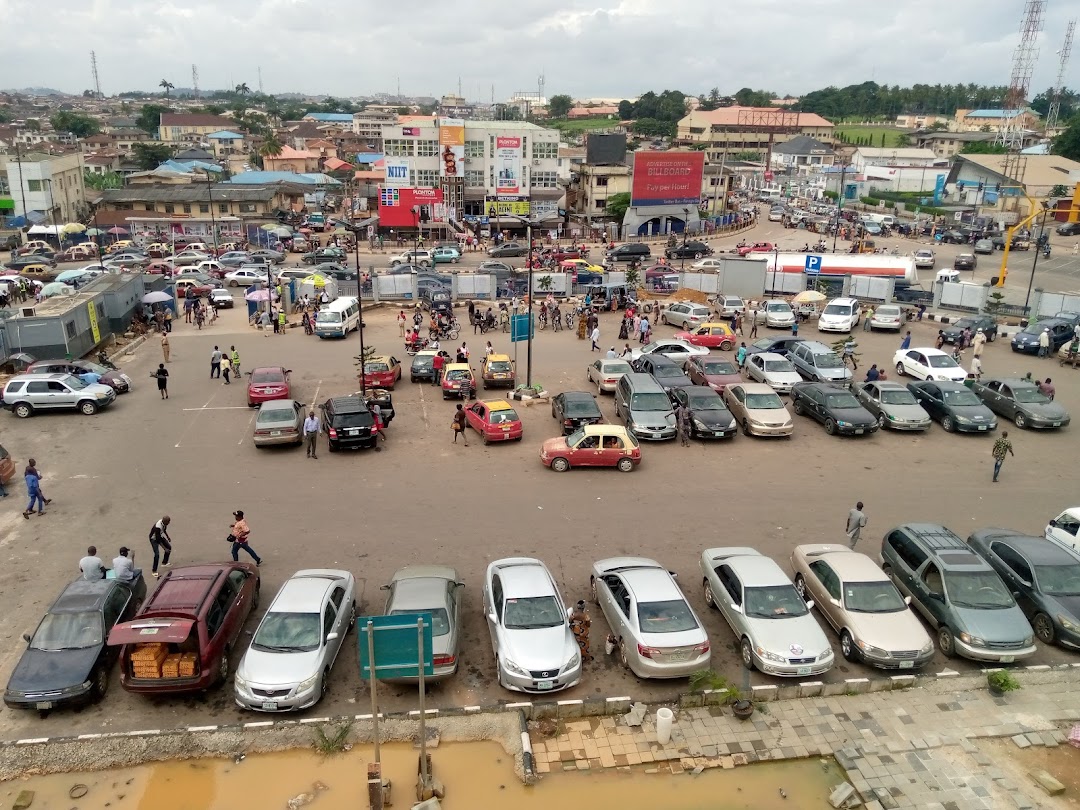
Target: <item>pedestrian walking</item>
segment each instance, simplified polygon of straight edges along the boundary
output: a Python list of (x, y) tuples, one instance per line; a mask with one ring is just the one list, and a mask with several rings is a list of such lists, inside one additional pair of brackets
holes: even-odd
[(467, 438), (465, 434), (466, 418), (464, 408), (462, 403), (458, 403), (452, 421), (453, 439), (453, 443), (457, 443), (459, 433), (460, 434), (466, 447), (468, 446)]
[(595, 325), (590, 333), (591, 345), (591, 351), (600, 351), (599, 341), (600, 335), (600, 331), (598, 325)]
[(171, 333), (172, 326), (173, 314), (171, 308), (166, 308), (164, 315), (164, 329), (166, 333)]
[(850, 549), (854, 549), (861, 536), (861, 529), (867, 525), (867, 517), (863, 511), (864, 507), (863, 502), (859, 501), (854, 508), (850, 510), (847, 518), (845, 531), (848, 539), (848, 544)]
[(974, 355), (971, 364), (970, 375), (977, 381), (979, 381), (983, 372), (981, 357), (978, 355)]
[(912, 336), (910, 330), (907, 330), (901, 342), (900, 346), (900, 350), (906, 350), (910, 348)]
[(41, 475), (36, 466), (35, 458), (30, 458), (24, 472), (24, 477), (29, 497), (28, 505), (22, 516), (28, 520), (34, 509), (35, 501), (38, 505), (38, 512), (39, 516), (43, 515), (45, 505), (50, 504), (51, 500), (44, 497), (40, 484)]
[(317, 459), (317, 440), (321, 427), (320, 420), (313, 407), (305, 419), (303, 425), (303, 432), (305, 445), (307, 453), (307, 457)]
[[(372, 406), (371, 410), (373, 418), (372, 434), (378, 437), (381, 437), (384, 443), (386, 442), (386, 435), (384, 432), (385, 424), (382, 418), (382, 410), (380, 405), (376, 402)], [(376, 447), (375, 450), (380, 450), (381, 448)]]
[(684, 405), (678, 409), (677, 416), (677, 421), (678, 429), (681, 445), (686, 447), (691, 445), (691, 438), (692, 426), (690, 409), (688, 405)]
[(748, 351), (745, 342), (742, 342), (736, 352), (736, 357), (737, 365), (740, 370), (744, 367)]
[(223, 384), (226, 385), (230, 385), (231, 364), (227, 360), (223, 365), (222, 369), (222, 373), (224, 381)]
[(871, 322), (874, 315), (874, 310), (872, 306), (869, 306), (864, 314), (863, 325), (863, 330), (866, 332), (871, 332), (872, 330)]
[(163, 355), (164, 363), (168, 363), (170, 359), (171, 347), (169, 341), (168, 333), (163, 331), (161, 337), (161, 347)]
[(242, 510), (238, 510), (233, 513), (234, 521), (227, 539), (231, 544), (231, 556), (234, 561), (238, 561), (238, 552), (242, 549), (255, 560), (257, 566), (261, 566), (261, 558), (249, 543), (250, 529), (246, 521)]
[(980, 358), (987, 339), (985, 334), (982, 328), (979, 328), (972, 339), (971, 345), (972, 345), (974, 357)]
[(230, 348), (230, 363), (232, 366), (232, 372), (234, 376), (238, 378), (240, 374), (240, 357), (233, 344)]
[(440, 386), (442, 375), (445, 359), (441, 352), (437, 352), (433, 358), (432, 364), (433, 366), (433, 386)]
[(993, 482), (998, 482), (1000, 471), (1005, 459), (1006, 453), (1015, 456), (1012, 444), (1008, 439), (1008, 431), (1003, 431), (1000, 437), (995, 442), (992, 449), (992, 456), (994, 459)]
[(792, 325), (792, 329), (791, 333), (793, 337), (798, 337), (799, 321), (797, 316)]
[(284, 307), (279, 310), (278, 317), (278, 332), (282, 335), (286, 334), (288, 326), (286, 313)]
[(1046, 357), (1050, 355), (1050, 337), (1049, 328), (1044, 328), (1038, 339), (1038, 357)]
[(406, 325), (407, 319), (404, 310), (402, 309), (397, 317), (398, 327), (399, 325), (399, 336), (404, 337), (406, 332)]
[(643, 344), (647, 343), (648, 333), (649, 335), (650, 325), (648, 317), (643, 316), (640, 323), (639, 343)]
[(735, 314), (733, 323), (734, 331), (738, 332), (742, 336), (744, 333), (743, 313), (737, 311)]
[(752, 340), (758, 336), (758, 325), (757, 310), (756, 308), (751, 311), (751, 325), (749, 338)]
[(843, 350), (842, 360), (845, 366), (850, 359), (853, 371), (857, 370), (857, 364), (855, 354), (856, 343), (852, 340), (848, 340), (844, 345)]
[(583, 663), (592, 661), (593, 657), (590, 652), (589, 637), (591, 625), (591, 619), (588, 614), (584, 600), (579, 600), (571, 614), (569, 621), (570, 628), (579, 647), (580, 656)]
[(79, 569), (84, 580), (92, 581), (104, 579), (106, 575), (103, 562), (97, 555), (97, 547), (92, 545), (88, 547), (86, 556), (80, 559), (79, 564)]
[(152, 526), (148, 537), (153, 555), (153, 559), (151, 572), (154, 579), (159, 578), (158, 568), (160, 563), (163, 567), (169, 567), (172, 548), (172, 542), (168, 530), (171, 520), (170, 516), (165, 515)]
[(156, 371), (150, 375), (157, 379), (157, 385), (162, 401), (169, 398), (167, 387), (169, 373), (162, 362)]
[(211, 354), (211, 379), (220, 378), (221, 374), (221, 367), (222, 353), (217, 345), (215, 345)]

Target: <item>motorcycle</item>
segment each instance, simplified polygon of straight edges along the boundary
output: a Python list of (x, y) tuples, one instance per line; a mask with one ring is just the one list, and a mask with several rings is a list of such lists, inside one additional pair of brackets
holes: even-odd
[(405, 341), (405, 347), (406, 353), (410, 356), (414, 356), (420, 351), (428, 349), (432, 342), (425, 338), (420, 338), (415, 341)]
[(459, 334), (458, 328), (454, 325), (449, 327), (440, 327), (437, 329), (429, 329), (429, 339), (434, 340), (448, 339), (452, 340), (456, 340)]
[(104, 349), (98, 351), (97, 360), (98, 364), (110, 370), (118, 370), (118, 367), (109, 360), (104, 350)]

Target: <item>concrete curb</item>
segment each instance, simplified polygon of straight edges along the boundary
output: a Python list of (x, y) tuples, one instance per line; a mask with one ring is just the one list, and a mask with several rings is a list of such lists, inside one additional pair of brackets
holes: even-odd
[[(972, 313), (960, 313), (953, 315), (945, 315), (937, 313), (926, 313), (922, 320), (940, 323), (946, 325), (966, 317), (971, 317)], [(1026, 320), (1017, 326), (1005, 325), (999, 325), (998, 330), (998, 338), (1009, 338), (1020, 332), (1026, 324)]]
[(532, 744), (527, 721), (523, 712), (519, 712), (518, 716), (519, 720), (521, 737), (524, 779), (526, 784), (533, 784), (538, 781)]

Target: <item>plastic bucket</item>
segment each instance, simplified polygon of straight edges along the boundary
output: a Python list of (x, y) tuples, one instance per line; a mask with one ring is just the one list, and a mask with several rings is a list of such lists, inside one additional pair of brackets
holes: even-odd
[(659, 708), (656, 713), (656, 721), (657, 737), (659, 745), (667, 745), (671, 738), (671, 732), (674, 719), (674, 714), (669, 708)]

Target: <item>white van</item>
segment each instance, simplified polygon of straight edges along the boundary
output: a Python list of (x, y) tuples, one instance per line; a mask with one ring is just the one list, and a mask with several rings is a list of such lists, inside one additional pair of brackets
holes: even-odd
[(317, 312), (315, 324), (315, 334), (321, 338), (332, 337), (346, 337), (349, 331), (359, 328), (360, 320), (360, 312), (358, 300), (352, 297), (345, 297), (334, 300)]
[(817, 325), (818, 331), (850, 332), (859, 323), (861, 310), (858, 300), (853, 298), (837, 298), (828, 302), (819, 316)]

